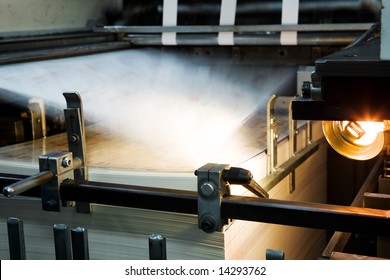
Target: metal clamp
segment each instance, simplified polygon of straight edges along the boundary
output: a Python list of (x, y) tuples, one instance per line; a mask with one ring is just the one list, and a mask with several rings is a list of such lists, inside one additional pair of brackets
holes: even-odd
[(221, 230), (223, 226), (221, 219), (220, 207), (222, 198), (225, 194), (229, 194), (229, 185), (223, 178), (223, 171), (228, 169), (230, 165), (209, 163), (196, 170), (198, 185), (198, 222), (199, 228), (208, 233)]
[[(60, 185), (64, 180), (69, 179), (73, 179), (73, 172), (74, 168), (79, 168), (81, 164), (80, 159), (73, 160), (72, 153), (68, 152), (52, 152), (39, 157), (39, 164), (40, 172), (50, 171), (53, 175), (52, 179), (48, 181), (41, 184), (41, 194), (42, 206), (43, 210), (50, 211), (55, 211), (59, 212), (61, 207), (60, 198)], [(66, 207), (66, 202), (63, 202), (62, 205)]]
[(255, 182), (250, 171), (241, 168), (231, 167), (226, 164), (221, 164), (209, 163), (199, 168), (195, 173), (198, 178), (198, 220), (199, 228), (208, 233), (211, 233), (215, 231), (220, 231), (225, 223), (221, 220), (221, 202), (223, 197), (230, 195), (230, 184), (239, 184), (243, 186), (259, 197), (269, 198), (268, 193)]

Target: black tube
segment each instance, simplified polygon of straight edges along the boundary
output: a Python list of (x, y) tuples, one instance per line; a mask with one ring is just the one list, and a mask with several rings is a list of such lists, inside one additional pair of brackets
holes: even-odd
[[(228, 196), (221, 201), (221, 218), (228, 218), (287, 225), (322, 229), (385, 235), (390, 235), (390, 211), (364, 208), (305, 202), (299, 202), (238, 196)], [(67, 200), (73, 200), (112, 205), (193, 214), (197, 214), (197, 192), (130, 186), (92, 182), (78, 182), (69, 180), (64, 182), (61, 187), (61, 198)]]
[(53, 227), (54, 236), (56, 260), (71, 260), (72, 258), (72, 252), (71, 243), (70, 230), (68, 226), (64, 224), (55, 224)]
[(87, 181), (83, 182), (70, 180), (66, 180), (62, 184), (60, 189), (61, 199), (69, 201), (78, 201), (127, 207), (173, 212), (178, 212), (192, 214), (197, 214), (197, 194), (196, 192), (155, 188), (104, 183)]
[[(390, 236), (390, 211), (346, 206), (342, 206), (305, 202), (299, 202), (238, 196), (230, 196), (223, 199), (221, 203), (221, 217), (294, 226), (351, 232), (384, 235)], [(82, 182), (67, 180), (62, 183), (60, 190), (61, 199), (71, 201), (79, 201), (102, 204), (155, 210), (191, 214), (197, 214), (197, 192), (123, 185), (88, 181)]]
[(149, 244), (149, 259), (152, 260), (166, 260), (167, 258), (166, 245), (166, 238), (158, 234), (152, 234), (148, 236)]
[(7, 220), (8, 235), (9, 245), (10, 259), (13, 260), (25, 260), (26, 258), (25, 244), (24, 231), (23, 221), (17, 218), (11, 217), (10, 216)]
[(236, 219), (295, 226), (350, 232), (363, 233), (390, 236), (390, 211), (357, 207), (341, 206), (317, 203), (288, 201), (272, 199), (234, 196), (230, 196), (222, 200), (221, 211), (221, 216)]
[(88, 238), (87, 229), (86, 229), (82, 227), (71, 228), (71, 235), (72, 247), (73, 259), (76, 260), (89, 260), (89, 251)]

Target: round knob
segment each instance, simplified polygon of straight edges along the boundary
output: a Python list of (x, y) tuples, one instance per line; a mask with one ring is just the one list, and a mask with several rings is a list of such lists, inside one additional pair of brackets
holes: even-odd
[(213, 185), (210, 183), (205, 183), (201, 186), (200, 190), (201, 188), (201, 194), (205, 196), (206, 197), (210, 197), (215, 193), (215, 189), (214, 185)]

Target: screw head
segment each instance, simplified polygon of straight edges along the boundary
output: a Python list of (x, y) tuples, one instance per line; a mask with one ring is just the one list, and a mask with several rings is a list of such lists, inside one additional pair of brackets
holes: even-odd
[(211, 197), (215, 192), (215, 186), (210, 183), (205, 183), (200, 187), (201, 193), (201, 194), (207, 197)]
[(80, 138), (79, 137), (77, 134), (72, 134), (70, 137), (70, 141), (73, 143), (78, 143)]
[(217, 223), (216, 219), (212, 216), (211, 215), (207, 215), (203, 217), (202, 216), (200, 223), (200, 227), (203, 231), (207, 233), (211, 233), (217, 230)]
[(304, 81), (302, 84), (302, 89), (301, 87), (302, 92), (302, 96), (305, 98), (310, 98), (311, 96), (311, 82), (309, 81)]
[(43, 210), (47, 211), (51, 211), (54, 210), (57, 204), (54, 200), (52, 200), (45, 202), (43, 205)]

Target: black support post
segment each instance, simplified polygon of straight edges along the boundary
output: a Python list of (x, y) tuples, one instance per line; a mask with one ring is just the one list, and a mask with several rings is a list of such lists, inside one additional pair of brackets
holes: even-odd
[(55, 251), (56, 259), (59, 260), (71, 260), (72, 256), (70, 230), (67, 225), (63, 224), (55, 224), (53, 228), (54, 233)]
[(25, 260), (26, 258), (25, 243), (24, 234), (24, 230), (23, 221), (17, 218), (13, 217), (9, 217), (7, 220), (8, 235), (9, 245), (10, 259), (13, 260)]

